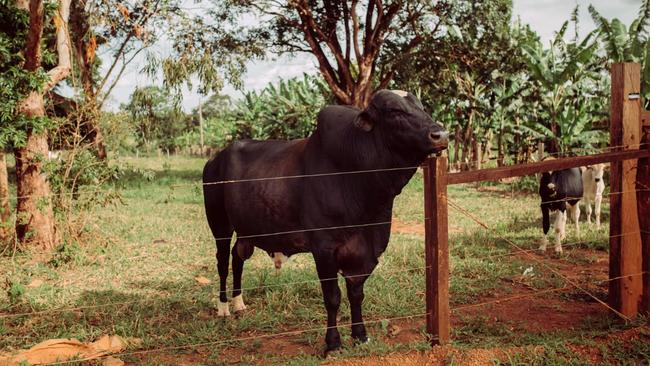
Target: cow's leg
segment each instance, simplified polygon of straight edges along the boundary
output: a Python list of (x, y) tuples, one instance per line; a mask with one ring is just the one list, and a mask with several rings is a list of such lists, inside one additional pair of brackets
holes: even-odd
[(579, 203), (574, 204), (576, 205), (569, 205), (570, 211), (572, 218), (575, 224), (576, 231), (576, 235), (579, 236), (580, 235), (579, 220), (580, 212), (580, 208)]
[(543, 219), (542, 218), (543, 226), (543, 235), (540, 241), (540, 243), (539, 250), (543, 252), (546, 251), (547, 245), (548, 243), (547, 234), (549, 230), (550, 226), (550, 211), (547, 205), (542, 204), (541, 207)]
[(348, 297), (350, 303), (351, 317), (351, 334), (356, 343), (366, 343), (368, 340), (364, 323), (363, 324), (362, 309), (362, 304), (364, 297), (364, 284), (368, 276), (364, 275), (365, 276), (358, 276), (346, 278), (346, 285)]
[(565, 236), (566, 216), (567, 217), (566, 213), (566, 209), (559, 209), (556, 216), (555, 225), (555, 249), (554, 247), (556, 253), (562, 253), (561, 241)]
[(236, 312), (242, 311), (246, 309), (243, 299), (241, 288), (241, 284), (244, 262), (247, 259), (252, 255), (254, 248), (252, 243), (239, 241), (233, 246), (232, 253), (233, 286), (232, 296), (233, 310)]
[(587, 223), (591, 224), (591, 216), (592, 212), (591, 201), (590, 199), (585, 197), (584, 202), (585, 202), (586, 212)]
[(597, 228), (600, 228), (601, 224), (600, 218), (601, 208), (602, 199), (602, 195), (597, 195), (595, 198), (595, 219)]
[(230, 316), (229, 307), (226, 291), (227, 289), (227, 281), (229, 265), (230, 243), (230, 239), (217, 239), (216, 242), (217, 250), (216, 255), (217, 263), (217, 267), (220, 283), (220, 287), (217, 316), (221, 317)]
[(325, 354), (338, 349), (341, 347), (341, 342), (340, 335), (337, 328), (337, 316), (340, 304), (341, 296), (341, 292), (338, 285), (337, 276), (338, 269), (335, 261), (332, 255), (320, 255), (314, 254), (316, 266), (322, 289), (324, 302), (327, 313), (327, 329), (325, 338), (326, 342), (326, 347)]

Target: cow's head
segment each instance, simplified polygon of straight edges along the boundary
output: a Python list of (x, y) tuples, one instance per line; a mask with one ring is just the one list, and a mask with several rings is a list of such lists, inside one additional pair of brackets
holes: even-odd
[(403, 155), (414, 157), (418, 160), (423, 160), (427, 155), (439, 152), (447, 148), (448, 142), (448, 134), (441, 124), (434, 122), (430, 115), (425, 112), (422, 103), (412, 94), (402, 91), (380, 90), (373, 95), (367, 108), (361, 112), (355, 121), (355, 125), (359, 128), (369, 132), (374, 132), (382, 137), (391, 150)]
[(599, 181), (603, 180), (604, 171), (606, 167), (606, 165), (601, 163), (601, 164), (590, 165), (586, 167), (586, 170), (591, 171), (591, 175), (596, 183), (601, 182)]

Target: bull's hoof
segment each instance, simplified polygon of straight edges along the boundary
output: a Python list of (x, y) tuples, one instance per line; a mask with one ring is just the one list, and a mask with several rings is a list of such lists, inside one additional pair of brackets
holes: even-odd
[(368, 344), (372, 341), (371, 340), (369, 337), (365, 336), (361, 337), (354, 338), (354, 345), (356, 346)]
[(241, 312), (247, 309), (247, 308), (243, 301), (243, 297), (241, 294), (232, 298), (233, 308), (234, 313)]
[(220, 317), (227, 317), (231, 315), (229, 309), (229, 303), (227, 302), (223, 302), (219, 301), (217, 305), (217, 316)]
[(324, 351), (323, 356), (325, 358), (335, 358), (339, 355), (341, 354), (342, 350), (340, 343), (339, 345), (335, 345), (331, 346), (328, 345)]
[(554, 250), (555, 252), (555, 254), (560, 255), (563, 253), (563, 250), (561, 246), (555, 246)]

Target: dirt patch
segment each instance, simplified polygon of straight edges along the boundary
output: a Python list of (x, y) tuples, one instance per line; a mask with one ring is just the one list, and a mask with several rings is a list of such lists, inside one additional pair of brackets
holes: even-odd
[(425, 230), (424, 223), (407, 223), (400, 220), (394, 217), (392, 220), (391, 228), (391, 232), (394, 233), (405, 234), (418, 235), (425, 236)]
[(396, 353), (380, 356), (376, 356), (344, 360), (335, 360), (324, 364), (330, 366), (352, 366), (356, 365), (373, 366), (382, 366), (387, 365), (391, 366), (424, 365), (445, 365), (454, 364), (471, 366), (478, 365), (492, 365), (494, 360), (503, 359), (510, 355), (526, 351), (529, 352), (543, 351), (543, 347), (525, 347), (490, 349), (479, 349), (463, 350), (447, 346), (437, 346), (426, 352), (420, 352)]

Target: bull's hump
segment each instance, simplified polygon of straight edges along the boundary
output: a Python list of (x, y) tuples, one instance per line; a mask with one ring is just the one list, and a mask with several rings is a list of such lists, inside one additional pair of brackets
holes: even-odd
[(360, 112), (360, 109), (350, 106), (333, 105), (323, 108), (318, 115), (317, 122), (318, 120), (318, 127), (323, 127), (335, 125), (338, 126), (345, 125), (352, 122)]

